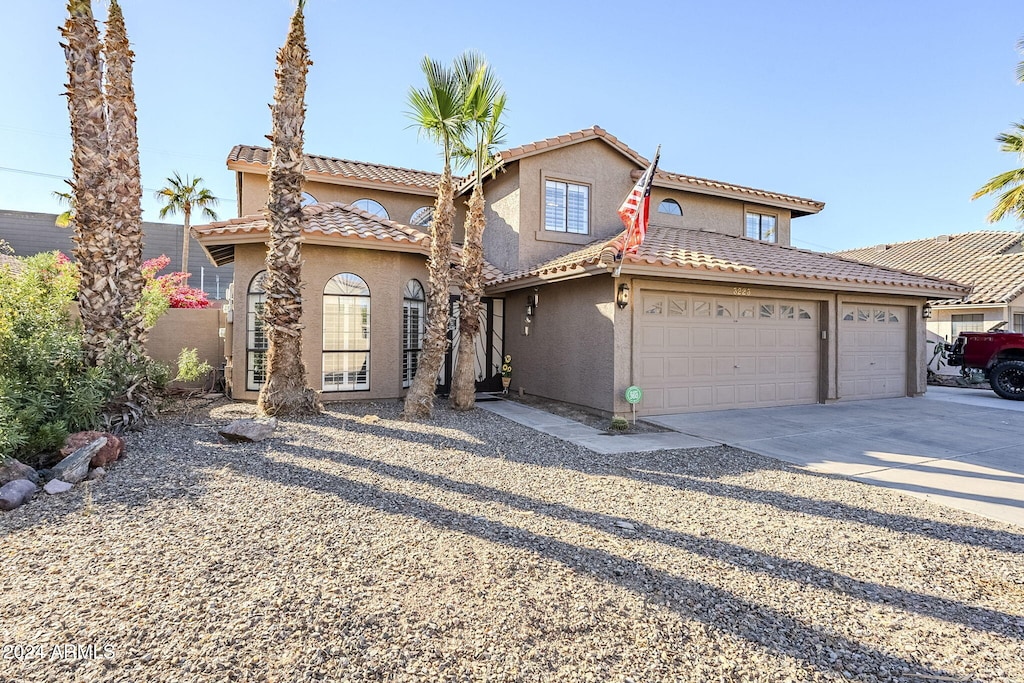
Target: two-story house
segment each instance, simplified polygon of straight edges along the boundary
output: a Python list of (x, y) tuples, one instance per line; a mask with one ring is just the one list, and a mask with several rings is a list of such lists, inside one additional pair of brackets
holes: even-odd
[[(478, 348), (478, 378), (486, 388), (496, 378), (502, 353), (513, 356), (513, 389), (614, 413), (626, 413), (625, 388), (635, 384), (644, 390), (639, 414), (782, 405), (921, 394), (925, 389), (923, 307), (928, 298), (960, 298), (966, 289), (950, 281), (905, 273), (789, 246), (791, 220), (822, 210), (821, 202), (663, 171), (655, 174), (649, 235), (637, 253), (618, 260), (611, 241), (623, 231), (616, 211), (649, 161), (604, 130), (595, 127), (500, 152), (501, 171), (485, 181), (487, 228), (484, 235), (488, 282), (487, 332)], [(324, 157), (306, 156), (306, 191), (309, 196), (303, 245), (306, 366), (325, 400), (401, 397), (414, 372), (421, 333), (430, 212), (437, 174)], [(268, 149), (236, 146), (227, 163), (236, 172), (240, 218), (194, 228), (214, 264), (235, 263), (229, 367), (233, 396), (254, 399), (262, 377), (263, 338), (258, 319), (268, 226), (260, 213), (267, 191)], [(457, 203), (461, 227), (469, 186), (463, 184)]]

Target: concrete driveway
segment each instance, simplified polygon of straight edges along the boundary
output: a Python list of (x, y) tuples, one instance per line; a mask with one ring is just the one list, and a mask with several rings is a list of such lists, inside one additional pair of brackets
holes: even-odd
[(926, 397), (859, 401), (847, 403), (709, 412), (655, 417), (650, 421), (691, 436), (744, 449), (823, 472), (839, 474), (1024, 527), (1024, 403), (1000, 399), (990, 391), (929, 386)]

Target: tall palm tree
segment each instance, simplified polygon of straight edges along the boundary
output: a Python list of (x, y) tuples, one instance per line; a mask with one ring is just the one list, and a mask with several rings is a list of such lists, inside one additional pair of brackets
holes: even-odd
[(482, 54), (470, 51), (456, 59), (455, 72), (464, 96), (464, 116), (468, 124), (465, 143), (459, 146), (458, 155), (473, 166), (473, 187), (465, 223), (465, 237), (462, 253), (462, 268), (463, 278), (459, 311), (459, 342), (450, 395), (451, 405), (457, 410), (471, 410), (475, 404), (475, 383), (476, 339), (480, 332), (483, 250), (482, 238), (486, 223), (483, 183), (485, 172), (495, 163), (494, 148), (504, 142), (504, 126), (502, 118), (507, 98), (501, 84)]
[(305, 366), (302, 359), (301, 235), (302, 219), (303, 148), (306, 78), (310, 62), (304, 26), (304, 0), (299, 0), (291, 21), (285, 44), (278, 53), (272, 120), (271, 151), (267, 213), (270, 234), (266, 259), (267, 273), (264, 283), (267, 299), (263, 312), (263, 320), (269, 341), (266, 359), (266, 380), (260, 391), (257, 408), (264, 415), (304, 415), (320, 413), (321, 407), (318, 395), (307, 386)]
[(84, 330), (84, 345), (88, 362), (96, 364), (101, 362), (110, 342), (110, 334), (119, 328), (117, 314), (120, 295), (117, 281), (110, 266), (112, 262), (113, 236), (108, 200), (110, 196), (107, 115), (102, 83), (103, 77), (102, 46), (90, 0), (68, 0), (68, 20), (61, 30), (68, 72), (67, 95), (72, 138), (73, 200), (74, 254), (79, 266), (79, 308)]
[(466, 130), (463, 102), (458, 80), (452, 71), (426, 56), (420, 65), (427, 82), (423, 88), (411, 88), (408, 96), (409, 116), (422, 133), (441, 147), (444, 160), (444, 167), (438, 185), (431, 231), (425, 336), (416, 374), (404, 401), (404, 416), (409, 419), (429, 418), (432, 413), (436, 382), (446, 352), (448, 327), (451, 249), (455, 212), (451, 165), (454, 152)]
[(201, 177), (190, 178), (187, 174), (183, 180), (176, 170), (173, 176), (167, 178), (167, 185), (156, 192), (156, 198), (164, 203), (158, 214), (161, 219), (165, 218), (168, 214), (183, 214), (184, 219), (182, 257), (182, 272), (186, 273), (185, 280), (187, 284), (190, 233), (190, 221), (193, 208), (201, 210), (203, 216), (211, 220), (217, 220), (217, 215), (211, 207), (216, 205), (219, 200), (206, 188), (200, 186), (203, 181)]
[[(972, 200), (988, 195), (998, 195), (996, 205), (986, 218), (990, 222), (997, 222), (1009, 215), (1015, 216), (1018, 220), (1024, 221), (1024, 168), (1017, 168), (1000, 174), (992, 178), (972, 195)], [(1013, 124), (1013, 130), (997, 135), (996, 139), (1000, 144), (1000, 151), (1018, 154), (1018, 158), (1024, 161), (1024, 122)]]
[[(998, 195), (996, 205), (986, 219), (991, 223), (999, 222), (1009, 214), (1024, 222), (1024, 167), (1002, 173), (992, 178), (970, 197), (975, 200), (986, 195)], [(1012, 124), (1012, 130), (999, 134), (995, 140), (1000, 143), (1000, 151), (1017, 154), (1018, 159), (1024, 161), (1024, 122)], [(1019, 84), (1024, 84), (1024, 60), (1020, 60), (1016, 68), (1016, 79)], [(1024, 54), (1024, 38), (1020, 38), (1016, 46), (1019, 53)]]
[(132, 353), (144, 353), (141, 346), (145, 336), (142, 308), (142, 297), (145, 280), (142, 272), (143, 254), (143, 242), (141, 198), (142, 190), (139, 160), (135, 97), (132, 78), (134, 56), (128, 40), (122, 12), (117, 0), (111, 0), (104, 47), (108, 127), (111, 227), (114, 238), (116, 258), (110, 265), (121, 290), (120, 310), (122, 321), (119, 332), (128, 341), (137, 347)]

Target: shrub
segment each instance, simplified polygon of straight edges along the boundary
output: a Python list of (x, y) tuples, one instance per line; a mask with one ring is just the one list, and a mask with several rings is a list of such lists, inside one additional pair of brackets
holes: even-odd
[(178, 372), (173, 381), (179, 381), (192, 382), (204, 377), (211, 371), (211, 367), (207, 362), (198, 360), (198, 352), (196, 348), (182, 348), (177, 359)]

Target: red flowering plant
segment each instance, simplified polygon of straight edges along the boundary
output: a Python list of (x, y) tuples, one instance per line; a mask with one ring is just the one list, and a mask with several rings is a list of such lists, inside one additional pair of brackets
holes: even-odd
[(204, 291), (187, 285), (188, 274), (183, 272), (173, 272), (157, 277), (155, 274), (170, 264), (170, 259), (165, 254), (159, 257), (147, 260), (143, 263), (142, 271), (146, 281), (143, 293), (144, 323), (147, 328), (151, 327), (167, 308), (179, 308), (202, 309), (212, 305)]

